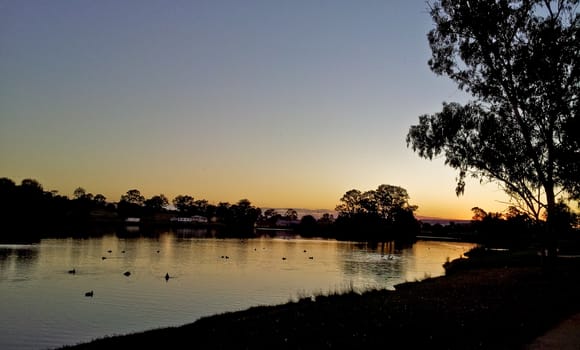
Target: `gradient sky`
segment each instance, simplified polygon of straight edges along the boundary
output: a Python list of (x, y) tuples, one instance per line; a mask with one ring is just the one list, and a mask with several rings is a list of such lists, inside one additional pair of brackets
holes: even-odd
[(381, 183), (406, 187), (420, 215), (453, 218), (470, 218), (473, 205), (498, 212), (505, 208), (506, 197), (495, 184), (481, 185), (476, 181), (469, 182), (464, 197), (455, 197), (455, 171), (443, 165), (443, 159), (432, 161), (422, 159), (406, 147), (405, 138), (410, 125), (418, 123), (418, 115), (440, 111), (442, 101), (466, 101), (466, 96), (448, 79), (434, 75), (427, 66), (430, 52), (425, 34), (433, 27), (424, 0), (237, 1), (61, 0), (0, 0), (0, 175), (18, 182), (25, 178), (35, 178), (47, 189), (70, 195), (77, 186), (115, 201), (129, 189), (137, 188), (147, 197), (162, 193), (171, 199), (181, 193), (214, 203), (247, 198), (258, 207), (333, 209), (346, 191), (355, 188), (363, 191), (377, 188)]

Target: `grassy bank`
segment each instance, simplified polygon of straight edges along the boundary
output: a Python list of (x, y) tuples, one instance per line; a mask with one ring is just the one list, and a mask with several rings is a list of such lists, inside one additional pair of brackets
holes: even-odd
[(343, 348), (348, 347), (367, 348), (376, 346), (396, 348), (446, 348), (461, 349), (478, 348), (509, 349), (520, 348), (566, 317), (580, 310), (580, 262), (575, 259), (561, 259), (549, 268), (540, 266), (539, 258), (528, 257), (524, 265), (519, 257), (512, 266), (509, 257), (503, 256), (501, 266), (474, 260), (472, 269), (465, 260), (460, 267), (447, 276), (399, 285), (396, 291), (372, 291), (361, 294), (351, 293), (332, 296), (318, 296), (314, 301), (309, 298), (300, 301), (277, 306), (251, 308), (247, 310), (203, 318), (194, 323), (180, 327), (159, 329), (137, 334), (105, 338), (75, 347), (81, 349), (152, 347), (169, 348), (262, 348), (266, 347), (295, 349), (304, 348)]

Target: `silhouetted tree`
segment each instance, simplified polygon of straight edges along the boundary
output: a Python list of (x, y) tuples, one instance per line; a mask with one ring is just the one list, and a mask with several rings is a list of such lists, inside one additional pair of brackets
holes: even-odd
[(332, 224), (334, 221), (334, 217), (332, 214), (328, 213), (324, 213), (318, 220), (318, 223), (321, 224)]
[(352, 217), (358, 213), (362, 212), (361, 204), (361, 200), (362, 194), (359, 190), (353, 189), (348, 191), (342, 196), (340, 200), (343, 204), (338, 205), (335, 210), (338, 211), (340, 216), (345, 217)]
[(19, 188), (19, 194), (23, 197), (27, 198), (31, 200), (38, 200), (43, 197), (44, 191), (42, 186), (37, 180), (31, 179), (23, 179)]
[(397, 222), (401, 223), (408, 218), (405, 213), (410, 213), (413, 218), (413, 212), (417, 210), (417, 206), (411, 205), (409, 203), (409, 196), (407, 190), (399, 186), (387, 185), (383, 184), (378, 187), (376, 191), (374, 191), (372, 197), (376, 203), (377, 211), (381, 217), (385, 218), (388, 222)]
[(430, 159), (444, 153), (445, 163), (459, 171), (456, 190), (457, 195), (464, 193), (466, 175), (470, 175), (485, 180), (498, 182), (517, 205), (526, 210), (537, 220), (545, 209), (548, 236), (552, 238), (551, 251), (555, 253), (553, 220), (557, 210), (556, 194), (559, 188), (578, 196), (580, 157), (578, 149), (580, 73), (578, 55), (580, 51), (580, 18), (577, 0), (543, 1), (482, 1), (444, 0), (430, 3), (430, 10), (435, 26), (428, 36), (432, 54), (429, 65), (433, 72), (450, 78), (463, 90), (471, 94), (476, 99), (464, 105), (444, 102), (442, 112), (420, 116), (418, 125), (411, 126), (406, 141), (422, 157)]
[(279, 213), (274, 209), (270, 208), (270, 209), (265, 210), (262, 215), (266, 220), (272, 217), (279, 215)]
[(531, 239), (537, 234), (537, 227), (534, 222), (528, 215), (512, 205), (505, 214), (499, 213), (489, 213), (478, 207), (472, 208), (473, 215), (471, 223), (472, 227), (476, 232), (478, 241), (489, 246), (516, 247), (528, 245)]
[(92, 194), (87, 192), (83, 187), (79, 187), (74, 190), (73, 195), (73, 199), (71, 205), (72, 207), (70, 220), (76, 223), (86, 223), (90, 219), (90, 215), (91, 211), (96, 207), (96, 203), (94, 202)]
[(212, 204), (207, 204), (206, 208), (205, 209), (205, 216), (209, 219), (215, 219), (217, 216), (217, 206)]
[(84, 188), (80, 187), (79, 187), (75, 189), (73, 193), (73, 198), (76, 199), (80, 199), (85, 198), (88, 196), (90, 196), (92, 200), (92, 194), (87, 193), (87, 192)]
[(317, 230), (316, 235), (323, 237), (329, 237), (333, 235), (333, 230), (335, 222), (335, 218), (334, 218), (333, 214), (328, 213), (324, 213), (317, 221)]
[[(0, 183), (0, 225), (15, 228), (17, 230), (5, 230), (6, 235), (13, 235), (17, 232), (23, 231), (29, 234), (37, 235), (45, 232), (57, 224), (62, 224), (66, 219), (70, 219), (67, 215), (71, 212), (71, 207), (70, 202), (67, 197), (58, 195), (57, 191), (44, 191), (43, 187), (37, 180), (31, 179), (25, 179), (21, 181), (20, 185), (16, 185), (15, 182), (7, 178), (1, 178)], [(44, 230), (39, 231), (40, 227)]]
[(342, 233), (350, 236), (354, 232), (359, 232), (362, 238), (379, 239), (415, 237), (419, 230), (419, 224), (413, 215), (417, 207), (409, 204), (409, 196), (406, 190), (398, 186), (386, 185), (382, 184), (376, 189), (364, 192), (354, 189), (345, 193), (341, 199), (341, 203), (335, 209), (338, 213), (336, 224)]
[(389, 229), (394, 238), (399, 239), (414, 239), (420, 232), (420, 225), (419, 221), (415, 218), (414, 214), (414, 210), (401, 206), (393, 208), (389, 212), (388, 221)]
[(140, 191), (136, 189), (131, 189), (126, 192), (126, 194), (122, 195), (119, 203), (118, 204), (118, 211), (120, 216), (124, 217), (128, 217), (133, 216), (140, 217), (143, 213), (143, 208), (145, 197), (141, 195)]
[(277, 221), (281, 219), (282, 219), (282, 215), (281, 215), (274, 209), (273, 210), (272, 208), (264, 210), (258, 219), (258, 225), (264, 227), (272, 227), (276, 226)]
[(294, 221), (298, 220), (298, 214), (296, 210), (292, 209), (287, 209), (287, 210), (284, 217), (285, 217), (285, 219), (290, 221)]
[(194, 207), (194, 202), (195, 202), (193, 197), (188, 195), (179, 195), (174, 198), (173, 202), (174, 206), (178, 209), (181, 214), (187, 214), (192, 215)]
[(100, 194), (96, 194), (93, 199), (98, 207), (105, 207), (107, 203), (106, 200), (107, 199), (104, 195)]
[(216, 210), (216, 216), (219, 222), (224, 223), (230, 222), (232, 221), (232, 217), (233, 215), (231, 209), (230, 211), (231, 206), (230, 203), (226, 202), (220, 202), (217, 207)]
[(578, 214), (573, 212), (570, 208), (564, 201), (560, 200), (556, 205), (553, 221), (554, 228), (559, 232), (565, 235), (572, 233), (573, 228), (576, 224), (578, 220)]
[(140, 206), (144, 205), (145, 197), (141, 195), (140, 191), (136, 189), (132, 189), (125, 192), (127, 193), (121, 196), (121, 201), (124, 202)]
[(14, 203), (16, 195), (17, 187), (15, 182), (8, 178), (0, 178), (0, 204), (3, 211), (12, 207), (14, 207)]
[(227, 223), (231, 226), (244, 231), (253, 230), (256, 222), (262, 211), (259, 208), (252, 206), (250, 201), (246, 199), (242, 199), (236, 204), (231, 206), (229, 209), (231, 213), (230, 221)]
[(473, 213), (472, 221), (481, 221), (487, 217), (487, 212), (481, 208), (477, 207), (474, 207), (471, 209)]
[(0, 190), (1, 192), (0, 193), (4, 194), (7, 189), (10, 190), (14, 190), (16, 186), (15, 182), (9, 178), (3, 177), (4, 178), (0, 178)]
[(162, 194), (161, 194), (153, 196), (149, 199), (145, 200), (144, 203), (145, 207), (154, 212), (159, 212), (165, 209), (165, 208), (169, 203), (169, 202), (166, 196)]
[(13, 220), (19, 219), (18, 215), (21, 210), (19, 203), (19, 200), (17, 196), (17, 187), (14, 181), (8, 178), (0, 178), (0, 222), (6, 225), (11, 224)]
[(18, 210), (23, 219), (27, 217), (32, 218), (38, 221), (46, 220), (45, 214), (47, 213), (42, 210), (45, 206), (45, 201), (46, 199), (42, 185), (37, 180), (31, 179), (24, 179), (18, 187), (16, 197)]
[(317, 226), (317, 221), (315, 217), (311, 215), (306, 215), (301, 218), (300, 223), (298, 226), (298, 230), (302, 236), (307, 237), (315, 235), (317, 232), (318, 224)]
[(193, 211), (194, 215), (198, 215), (205, 216), (207, 215), (208, 204), (209, 205), (207, 200), (203, 199), (201, 200), (195, 200), (193, 204)]

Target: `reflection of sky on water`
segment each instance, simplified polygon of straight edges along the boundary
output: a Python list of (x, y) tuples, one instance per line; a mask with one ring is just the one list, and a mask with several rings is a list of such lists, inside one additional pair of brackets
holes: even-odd
[(38, 246), (34, 245), (0, 245), (0, 281), (14, 281), (12, 282), (29, 279), (32, 271), (33, 272), (38, 261)]
[(401, 269), (400, 258), (397, 256), (394, 242), (387, 242), (377, 244), (349, 243), (342, 262), (342, 267), (346, 276), (347, 276), (354, 282), (353, 285), (363, 289), (368, 288), (391, 288), (400, 281), (398, 278)]
[[(84, 341), (110, 334), (126, 333), (164, 326), (185, 324), (206, 315), (242, 309), (257, 305), (279, 304), (298, 297), (341, 291), (352, 287), (358, 290), (369, 288), (390, 288), (397, 283), (443, 272), (442, 265), (446, 258), (459, 256), (469, 246), (459, 243), (419, 242), (412, 246), (400, 247), (392, 243), (370, 245), (358, 243), (284, 238), (230, 239), (200, 238), (200, 232), (181, 232), (139, 237), (109, 235), (79, 239), (46, 239), (35, 245), (0, 245), (0, 307), (4, 315), (0, 321), (0, 348), (8, 349), (17, 345), (22, 348), (45, 348)], [(94, 290), (94, 297), (88, 299), (83, 293)], [(122, 274), (126, 271), (132, 272), (128, 278)], [(166, 281), (164, 277), (167, 272), (172, 278)], [(67, 272), (73, 268), (77, 271), (74, 275)]]
[(444, 271), (442, 265), (448, 260), (452, 260), (460, 257), (475, 245), (468, 243), (437, 241), (419, 241), (408, 249), (400, 251), (402, 257), (407, 263), (407, 267), (403, 270), (405, 280), (410, 281), (443, 275)]

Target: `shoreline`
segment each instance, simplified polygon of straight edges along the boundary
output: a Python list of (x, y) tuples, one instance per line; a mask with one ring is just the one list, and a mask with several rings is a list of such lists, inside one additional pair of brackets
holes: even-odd
[(93, 349), (115, 347), (155, 346), (173, 348), (188, 348), (194, 346), (218, 348), (256, 348), (271, 347), (292, 349), (299, 348), (343, 348), (347, 346), (366, 347), (391, 345), (396, 346), (464, 349), (469, 348), (522, 348), (554, 326), (580, 310), (580, 259), (560, 259), (550, 268), (542, 267), (540, 260), (531, 258), (524, 265), (518, 260), (513, 264), (504, 257), (500, 266), (486, 267), (475, 261), (471, 268), (464, 260), (461, 268), (444, 276), (397, 285), (395, 290), (375, 290), (358, 294), (351, 291), (340, 295), (319, 296), (279, 305), (253, 307), (246, 310), (204, 317), (192, 323), (177, 327), (163, 328), (132, 334), (102, 338), (88, 343), (63, 347), (67, 349)]

